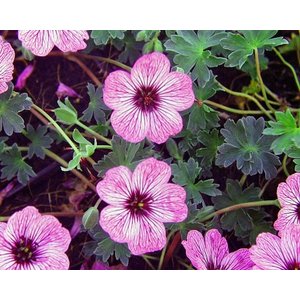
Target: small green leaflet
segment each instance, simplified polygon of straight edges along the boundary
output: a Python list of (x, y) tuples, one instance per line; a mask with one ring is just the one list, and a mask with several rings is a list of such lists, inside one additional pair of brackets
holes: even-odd
[(91, 35), (91, 36), (93, 39), (95, 44), (98, 45), (106, 45), (110, 39), (123, 39), (124, 37), (124, 32), (127, 30), (92, 30)]

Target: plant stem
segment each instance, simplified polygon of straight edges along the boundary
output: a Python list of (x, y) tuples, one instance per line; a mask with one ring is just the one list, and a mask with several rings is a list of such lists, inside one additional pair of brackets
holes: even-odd
[(204, 222), (213, 218), (216, 216), (233, 211), (244, 208), (254, 207), (261, 206), (268, 206), (272, 205), (277, 206), (279, 207), (279, 203), (277, 199), (275, 200), (266, 200), (251, 202), (249, 202), (238, 204), (221, 209), (210, 214), (201, 220), (201, 222)]
[(259, 102), (256, 98), (250, 95), (240, 92), (236, 92), (229, 89), (224, 86), (219, 82), (217, 80), (218, 85), (226, 92), (229, 94), (239, 97), (242, 97), (250, 100), (254, 102), (265, 115), (268, 116), (269, 119), (274, 120), (274, 119), (270, 112), (265, 109)]
[(287, 169), (287, 160), (288, 156), (286, 153), (283, 159), (282, 164), (283, 170), (285, 174), (287, 177), (290, 176), (290, 175)]
[(148, 265), (152, 270), (155, 270), (155, 268), (148, 258), (147, 256), (143, 255), (142, 257)]
[(221, 104), (208, 100), (204, 100), (203, 103), (207, 104), (207, 105), (222, 109), (222, 110), (236, 114), (247, 115), (258, 115), (263, 114), (265, 113), (259, 110), (243, 110), (231, 108)]
[[(82, 212), (47, 212), (45, 213), (40, 213), (43, 215), (51, 215), (57, 217), (70, 217), (83, 216), (84, 213)], [(9, 216), (5, 216), (1, 217), (0, 215), (0, 222), (6, 222), (11, 217)]]
[(247, 178), (247, 175), (245, 174), (243, 174), (239, 182), (241, 186), (241, 188), (244, 184)]
[(168, 233), (166, 244), (162, 251), (159, 262), (158, 269), (158, 270), (162, 270), (161, 269), (163, 265), (164, 259), (166, 252), (168, 244), (169, 241), (174, 232), (175, 231), (170, 231), (169, 235)]
[(51, 116), (38, 106), (36, 104), (32, 104), (32, 108), (39, 112), (42, 115), (49, 121), (62, 136), (74, 151), (77, 154), (81, 153), (80, 152), (78, 148), (58, 124)]
[(255, 59), (256, 66), (256, 70), (259, 81), (261, 88), (262, 93), (267, 107), (273, 112), (275, 112), (274, 108), (273, 108), (269, 102), (266, 92), (264, 83), (261, 75), (259, 59), (258, 48), (254, 49)]
[[(93, 130), (78, 120), (77, 119), (76, 125), (77, 125), (82, 128), (84, 129), (97, 139), (105, 142), (109, 145), (111, 146), (111, 141), (110, 139), (104, 137)], [(112, 149), (111, 147), (109, 148), (106, 149)]]
[(279, 51), (275, 48), (273, 48), (273, 49), (276, 54), (280, 59), (284, 65), (285, 65), (290, 69), (292, 73), (296, 84), (299, 92), (300, 92), (300, 84), (298, 78), (298, 77), (294, 68), (290, 63), (286, 61)]

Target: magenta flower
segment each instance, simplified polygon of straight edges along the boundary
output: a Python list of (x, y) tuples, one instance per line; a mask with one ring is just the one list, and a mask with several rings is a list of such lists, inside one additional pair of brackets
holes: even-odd
[(195, 230), (188, 231), (187, 240), (181, 242), (185, 249), (187, 257), (190, 259), (194, 267), (199, 270), (247, 270), (252, 269), (253, 263), (250, 258), (250, 254), (248, 249), (240, 249), (234, 252), (229, 253), (228, 245), (226, 239), (222, 237), (218, 230), (212, 229), (206, 233), (204, 238), (202, 234)]
[(58, 47), (61, 51), (66, 52), (70, 51), (73, 52), (86, 48), (86, 44), (83, 39), (89, 39), (88, 33), (83, 30), (18, 30), (18, 37), (24, 47), (30, 51), (37, 56), (46, 56), (52, 50), (54, 46)]
[(166, 232), (163, 222), (181, 222), (187, 217), (186, 192), (181, 186), (174, 184), (168, 182), (171, 176), (171, 168), (165, 163), (152, 158), (149, 158), (138, 164), (133, 173), (126, 167), (122, 166), (113, 168), (107, 171), (103, 180), (97, 184), (97, 191), (101, 199), (110, 205), (106, 207), (101, 211), (100, 220), (100, 224), (113, 240), (120, 243), (128, 243), (129, 250), (135, 255), (140, 255), (149, 252), (160, 250), (166, 245)]
[(279, 184), (277, 190), (277, 196), (282, 208), (280, 210), (278, 214), (278, 218), (274, 224), (274, 228), (279, 231), (279, 236), (281, 236), (281, 231), (285, 229), (288, 225), (293, 224), (300, 224), (300, 173), (295, 173), (287, 178), (286, 182)]
[(56, 92), (56, 96), (60, 99), (64, 97), (68, 97), (81, 98), (81, 97), (75, 90), (61, 82), (60, 82)]
[(170, 62), (164, 54), (155, 52), (143, 56), (137, 60), (132, 69), (130, 74), (124, 71), (115, 71), (109, 74), (105, 81), (103, 92), (103, 98), (106, 105), (110, 108), (114, 110), (111, 116), (111, 123), (116, 133), (126, 140), (134, 143), (142, 141), (145, 137), (154, 142), (160, 144), (165, 142), (170, 136), (175, 135), (182, 130), (182, 119), (178, 111), (182, 111), (191, 107), (194, 102), (195, 98), (192, 88), (192, 81), (188, 76), (180, 72), (170, 72)]
[(65, 253), (69, 246), (71, 239), (69, 232), (61, 226), (60, 222), (54, 216), (42, 216), (35, 207), (29, 206), (22, 210), (13, 214), (9, 219), (7, 223), (0, 222), (0, 270), (14, 269), (17, 270), (63, 270), (69, 268), (69, 259)]
[(13, 76), (12, 76), (14, 68), (13, 63), (15, 57), (15, 53), (13, 49), (9, 43), (4, 41), (0, 35), (0, 95), (8, 90), (8, 86), (7, 83), (13, 79)]
[(27, 79), (30, 77), (34, 69), (34, 66), (32, 65), (28, 65), (21, 73), (18, 78), (15, 87), (16, 90), (20, 90), (24, 88), (26, 84)]
[(263, 233), (259, 234), (256, 240), (256, 245), (253, 245), (250, 249), (250, 256), (252, 260), (255, 264), (254, 269), (267, 270), (300, 270), (300, 225), (290, 225), (283, 230), (281, 238), (277, 236), (270, 233)]

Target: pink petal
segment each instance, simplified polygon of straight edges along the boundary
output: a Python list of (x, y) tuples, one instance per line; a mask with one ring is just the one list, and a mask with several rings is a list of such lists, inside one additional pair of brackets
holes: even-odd
[(145, 137), (149, 127), (149, 122), (147, 116), (139, 109), (133, 106), (125, 110), (119, 111), (115, 110), (112, 114), (110, 120), (111, 118), (111, 123), (113, 127), (117, 134), (127, 141), (134, 143), (137, 143), (143, 140)]
[(168, 74), (170, 69), (170, 63), (168, 59), (164, 54), (157, 52), (152, 52), (154, 53), (144, 55), (136, 61), (131, 71), (131, 76), (132, 80), (137, 87), (147, 86), (151, 86), (151, 85), (159, 87), (163, 82), (165, 78)]
[(186, 204), (186, 194), (185, 190), (181, 186), (174, 184), (169, 183), (167, 184), (159, 185), (161, 189), (157, 189), (154, 193), (150, 193), (154, 199), (153, 203), (150, 204), (151, 214), (156, 219), (162, 222), (181, 222), (185, 220), (187, 216), (188, 212), (188, 208)]
[(164, 81), (160, 86), (158, 91), (162, 106), (166, 108), (170, 108), (179, 111), (185, 110), (191, 107), (195, 101), (195, 97), (192, 86), (192, 81), (189, 76), (183, 73), (177, 72), (172, 72), (167, 75)]
[(271, 270), (286, 269), (286, 261), (282, 252), (281, 247), (281, 242), (280, 238), (270, 233), (262, 233), (258, 235), (256, 241), (256, 245), (253, 245), (250, 249), (250, 255), (251, 259), (255, 264), (257, 269)]
[(128, 168), (123, 166), (119, 166), (111, 169), (107, 171), (103, 180), (98, 183), (96, 187), (99, 197), (104, 201), (109, 204), (116, 205), (123, 205), (129, 198), (131, 194), (131, 181), (132, 173)]
[(75, 90), (61, 82), (60, 82), (56, 92), (57, 97), (60, 99), (66, 97), (68, 97), (81, 98), (81, 97)]
[(130, 77), (130, 73), (123, 71), (115, 71), (111, 73), (106, 79), (104, 84), (103, 93), (103, 101), (109, 108), (117, 110), (126, 110), (134, 105), (133, 99), (136, 93), (136, 89), (133, 84)]
[(8, 90), (8, 86), (7, 83), (3, 82), (0, 82), (0, 94), (4, 93)]
[(52, 40), (50, 35), (50, 31), (46, 30), (19, 30), (18, 33), (18, 37), (19, 39), (22, 43), (23, 47), (30, 50), (32, 53), (38, 56), (46, 56), (52, 50), (54, 46), (54, 42)]
[(153, 142), (160, 144), (166, 142), (169, 137), (175, 135), (181, 131), (183, 126), (182, 119), (180, 115), (177, 111), (161, 107), (156, 110), (149, 113), (149, 129), (147, 133), (147, 138)]
[(4, 270), (12, 268), (15, 264), (15, 261), (13, 256), (10, 250), (11, 248), (10, 244), (5, 240), (4, 235), (7, 225), (6, 223), (0, 222), (0, 270)]
[(210, 229), (206, 234), (204, 239), (202, 234), (196, 230), (192, 230), (188, 232), (187, 240), (182, 242), (182, 243), (186, 250), (186, 255), (191, 261), (194, 267), (198, 269), (219, 269), (221, 265), (223, 259), (229, 252), (227, 242), (216, 229)]
[(61, 51), (66, 52), (70, 51), (72, 52), (76, 52), (79, 50), (85, 49), (86, 48), (86, 44), (84, 40), (85, 39), (89, 39), (89, 37), (87, 31), (83, 30), (51, 30), (50, 33), (51, 38), (54, 43)]
[(236, 251), (231, 253), (230, 253), (226, 256), (224, 258), (221, 263), (221, 269), (228, 270), (250, 270), (253, 268), (254, 264), (251, 259), (250, 256), (249, 249), (240, 249)]
[(20, 90), (24, 88), (26, 84), (27, 79), (29, 78), (32, 73), (34, 69), (34, 66), (32, 65), (28, 65), (21, 73), (18, 78), (17, 81), (16, 86), (15, 84), (15, 89)]
[(133, 189), (139, 190), (143, 194), (148, 192), (152, 195), (155, 191), (160, 190), (162, 185), (168, 182), (171, 176), (171, 167), (164, 162), (157, 160), (153, 158), (148, 158), (138, 164), (133, 173), (132, 180)]
[(70, 265), (69, 259), (68, 259), (67, 255), (50, 247), (50, 248), (41, 249), (42, 253), (37, 257), (36, 262), (32, 263), (31, 262), (30, 269), (35, 270), (68, 270)]
[(281, 232), (288, 226), (292, 224), (300, 224), (300, 222), (297, 211), (297, 207), (294, 205), (287, 205), (280, 209), (279, 214), (278, 212), (278, 217), (274, 224), (274, 228), (278, 231), (279, 231), (278, 235), (281, 236)]
[(295, 205), (300, 204), (300, 173), (295, 173), (287, 178), (286, 183), (280, 183), (278, 186), (277, 190), (277, 194), (279, 201), (282, 207), (283, 206), (293, 204)]

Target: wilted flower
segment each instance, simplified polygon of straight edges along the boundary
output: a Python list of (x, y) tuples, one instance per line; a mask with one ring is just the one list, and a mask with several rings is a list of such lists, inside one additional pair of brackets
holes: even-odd
[(46, 56), (52, 50), (54, 46), (57, 46), (61, 51), (66, 52), (70, 51), (73, 52), (86, 48), (86, 44), (83, 39), (89, 39), (88, 33), (83, 30), (19, 30), (18, 35), (19, 40), (21, 40), (23, 46), (37, 56)]
[(129, 250), (135, 255), (140, 255), (149, 252), (160, 250), (166, 245), (166, 231), (163, 222), (182, 222), (187, 216), (186, 194), (184, 189), (178, 185), (174, 184), (168, 182), (171, 176), (171, 168), (165, 163), (157, 160), (153, 158), (149, 158), (138, 164), (133, 173), (126, 167), (122, 166), (113, 168), (107, 171), (103, 180), (97, 184), (97, 191), (101, 199), (110, 204), (101, 211), (100, 220), (100, 224), (113, 240), (120, 243), (128, 243)]
[(33, 270), (37, 269), (46, 270), (61, 270), (69, 268), (69, 259), (65, 253), (70, 245), (71, 238), (68, 230), (62, 227), (59, 221), (54, 216), (42, 216), (35, 207), (29, 206), (22, 210), (13, 214), (9, 219), (7, 223), (0, 222), (0, 270), (10, 269), (23, 270)]
[(7, 83), (13, 79), (13, 76), (12, 76), (14, 68), (13, 63), (15, 57), (15, 53), (13, 49), (9, 43), (4, 41), (1, 36), (0, 39), (0, 94), (6, 92), (8, 88), (8, 87)]
[(295, 173), (287, 178), (286, 182), (279, 184), (277, 190), (277, 196), (279, 201), (282, 208), (280, 210), (278, 214), (278, 218), (274, 224), (274, 228), (279, 231), (279, 236), (281, 235), (281, 231), (285, 229), (288, 225), (293, 224), (300, 224), (300, 173)]
[(180, 72), (170, 72), (170, 63), (167, 57), (161, 53), (155, 52), (143, 56), (137, 60), (132, 69), (130, 74), (124, 71), (116, 71), (109, 74), (105, 81), (103, 92), (103, 98), (106, 105), (114, 110), (111, 116), (111, 122), (114, 129), (121, 137), (130, 142), (138, 142), (142, 140), (146, 137), (152, 141), (159, 144), (164, 143), (171, 135), (175, 135), (182, 130), (182, 119), (178, 111), (182, 111), (191, 107), (195, 99), (192, 87), (192, 81), (187, 75)]
[(16, 86), (15, 84), (15, 89), (20, 90), (24, 88), (26, 84), (27, 79), (29, 78), (32, 73), (34, 69), (34, 66), (32, 65), (28, 65), (21, 73), (18, 78), (17, 81)]
[(60, 82), (56, 92), (57, 97), (60, 99), (65, 97), (69, 97), (80, 98), (82, 97), (78, 94), (77, 94), (75, 90), (61, 82)]
[(271, 270), (300, 270), (300, 225), (290, 225), (283, 230), (281, 234), (281, 238), (277, 236), (270, 233), (263, 233), (259, 234), (256, 240), (256, 245), (253, 245), (250, 249), (250, 256), (252, 260), (255, 264), (254, 269)]
[(248, 249), (240, 249), (234, 252), (229, 253), (228, 245), (226, 239), (222, 237), (218, 230), (214, 229), (210, 229), (205, 235), (205, 239), (200, 232), (193, 230), (189, 231), (187, 236), (187, 240), (181, 242), (186, 250), (186, 255), (191, 261), (194, 267), (199, 270), (245, 270), (252, 269), (253, 263), (250, 258), (250, 254)]

